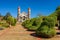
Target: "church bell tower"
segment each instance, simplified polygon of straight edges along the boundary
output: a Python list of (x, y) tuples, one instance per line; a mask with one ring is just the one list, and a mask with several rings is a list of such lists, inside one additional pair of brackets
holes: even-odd
[(28, 19), (30, 19), (31, 10), (32, 9), (28, 8)]
[(18, 7), (18, 9), (17, 20), (19, 23), (20, 19), (20, 7)]

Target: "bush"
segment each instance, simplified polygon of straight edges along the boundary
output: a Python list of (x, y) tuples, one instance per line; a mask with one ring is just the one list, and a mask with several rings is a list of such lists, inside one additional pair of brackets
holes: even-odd
[(55, 24), (53, 19), (49, 17), (48, 17), (44, 18), (44, 19), (40, 26), (36, 31), (37, 35), (39, 35), (43, 37), (53, 37), (56, 33), (55, 29), (54, 28)]
[(30, 20), (27, 20), (23, 22), (22, 24), (25, 28), (29, 28), (27, 27), (30, 26)]
[[(47, 34), (48, 28), (49, 27), (45, 25), (43, 26), (38, 28), (36, 32), (38, 36), (39, 35), (45, 36), (46, 32)], [(44, 34), (44, 33), (45, 33), (45, 34)]]
[(30, 30), (30, 28), (31, 28), (33, 23), (35, 20), (35, 18), (34, 18), (30, 20), (27, 20), (21, 24), (24, 26), (24, 27)]
[(49, 27), (45, 25), (43, 26), (38, 29), (37, 28), (36, 34), (42, 36), (40, 37), (44, 37), (48, 38), (52, 37), (56, 35), (56, 32), (54, 28), (49, 28)]
[(30, 30), (37, 30), (41, 24), (42, 20), (43, 19), (37, 18), (31, 23), (33, 25), (28, 28)]
[(42, 17), (38, 17), (40, 18), (32, 18), (31, 20), (27, 20), (21, 24), (23, 25), (23, 26), (29, 30), (37, 30), (40, 25), (42, 21)]
[(16, 19), (11, 16), (7, 17), (7, 20), (6, 20), (8, 24), (14, 26), (16, 23)]
[(13, 26), (15, 26), (17, 21), (15, 18), (13, 18), (13, 22), (10, 24)]
[(48, 25), (50, 28), (55, 27), (55, 20), (51, 17), (45, 17), (45, 20), (43, 20), (43, 25)]
[(29, 30), (36, 31), (38, 28), (38, 26), (31, 26), (27, 29)]

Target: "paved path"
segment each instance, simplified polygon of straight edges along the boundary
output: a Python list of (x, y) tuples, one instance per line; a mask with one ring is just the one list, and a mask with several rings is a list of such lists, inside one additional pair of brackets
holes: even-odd
[[(29, 34), (33, 32), (29, 32), (25, 30), (27, 29), (25, 29), (20, 25), (19, 24), (15, 26), (4, 30), (4, 32), (2, 32), (1, 36), (0, 34), (0, 40), (36, 40), (38, 39), (34, 37)], [(0, 31), (0, 33), (1, 33), (1, 32)]]

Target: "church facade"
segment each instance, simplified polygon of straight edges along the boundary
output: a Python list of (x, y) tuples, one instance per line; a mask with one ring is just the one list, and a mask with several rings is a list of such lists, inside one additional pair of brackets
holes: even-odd
[(24, 22), (26, 20), (30, 19), (31, 10), (32, 9), (28, 8), (28, 12), (26, 13), (27, 12), (22, 12), (21, 14), (20, 9), (20, 7), (18, 7), (18, 11), (17, 18), (17, 22)]

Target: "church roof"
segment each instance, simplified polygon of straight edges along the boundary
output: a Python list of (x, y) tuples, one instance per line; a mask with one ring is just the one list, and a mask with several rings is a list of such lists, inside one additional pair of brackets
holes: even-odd
[(26, 12), (22, 12), (22, 15), (26, 15)]
[(27, 13), (26, 12), (22, 12), (20, 15), (22, 18), (23, 16), (27, 17)]

